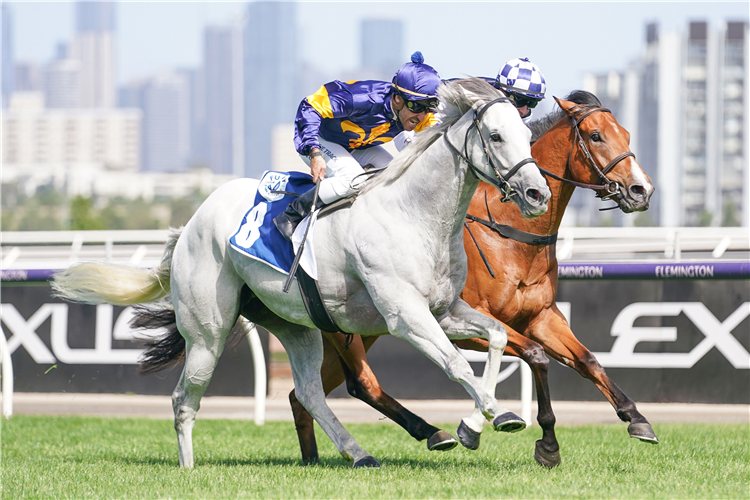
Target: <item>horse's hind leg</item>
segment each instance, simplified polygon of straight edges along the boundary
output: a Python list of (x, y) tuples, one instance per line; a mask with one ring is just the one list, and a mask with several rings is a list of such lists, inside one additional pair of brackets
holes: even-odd
[[(299, 442), (303, 461), (306, 464), (318, 462), (319, 458), (314, 430), (314, 420), (310, 414), (298, 400), (293, 389), (289, 394), (289, 398)], [(321, 370), (321, 375), (324, 391), (326, 395), (344, 382), (345, 378), (338, 361), (338, 353), (336, 348), (323, 336), (324, 355)]]
[(658, 439), (648, 421), (637, 409), (635, 403), (622, 392), (619, 388), (607, 375), (604, 369), (587, 348), (580, 343), (568, 326), (567, 322), (559, 311), (555, 308), (548, 310), (530, 325), (528, 331), (532, 339), (543, 345), (548, 354), (559, 361), (573, 368), (586, 378), (592, 381), (612, 404), (621, 420), (629, 423), (628, 431), (631, 437), (650, 443), (658, 443)]
[[(405, 429), (411, 436), (419, 441), (426, 439), (429, 451), (446, 451), (456, 447), (457, 441), (450, 434), (429, 424), (420, 417), (412, 413), (382, 390), (376, 377), (367, 363), (366, 352), (379, 337), (375, 336), (364, 339), (358, 335), (354, 335), (351, 343), (346, 349), (346, 335), (338, 333), (334, 334), (324, 333), (323, 341), (324, 347), (324, 357), (321, 373), (325, 395), (346, 381), (348, 393), (361, 400), (390, 418)], [(304, 463), (316, 462), (318, 457), (313, 426), (313, 419), (299, 402), (293, 390), (289, 395)]]
[(175, 419), (174, 424), (178, 439), (180, 465), (184, 467), (194, 467), (192, 440), (192, 431), (201, 399), (210, 381), (227, 337), (238, 317), (240, 290), (243, 283), (239, 277), (227, 268), (220, 270), (212, 263), (206, 263), (191, 269), (173, 270), (172, 295), (178, 329), (186, 341), (185, 364), (180, 378), (172, 396)]
[(382, 413), (402, 427), (414, 438), (419, 441), (427, 439), (428, 448), (432, 451), (437, 450), (442, 451), (451, 449), (456, 446), (457, 442), (450, 434), (431, 425), (405, 408), (393, 398), (383, 391), (369, 365), (366, 358), (366, 351), (378, 337), (367, 338), (367, 348), (359, 335), (354, 335), (351, 345), (346, 348), (346, 335), (339, 333), (325, 335), (338, 352), (340, 356), (340, 363), (329, 366), (323, 366), (323, 372), (337, 368), (341, 369), (346, 379), (347, 389), (350, 395), (361, 400)]
[(327, 405), (320, 373), (323, 355), (322, 335), (316, 330), (290, 325), (290, 328), (270, 328), (283, 345), (289, 357), (295, 385), (295, 394), (299, 401), (312, 416), (331, 439), (343, 457), (354, 462), (354, 467), (380, 467), (379, 463), (359, 445), (343, 426)]

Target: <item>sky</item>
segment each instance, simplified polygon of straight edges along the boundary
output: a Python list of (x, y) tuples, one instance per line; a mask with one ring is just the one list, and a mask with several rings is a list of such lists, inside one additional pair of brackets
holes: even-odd
[[(747, 20), (750, 15), (750, 5), (747, 1), (727, 2), (564, 2), (435, 2), (354, 1), (342, 2), (298, 1), (297, 18), (301, 60), (311, 62), (332, 79), (341, 74), (350, 77), (359, 65), (359, 29), (362, 18), (402, 18), (405, 28), (404, 63), (413, 51), (420, 50), (431, 65), (445, 78), (467, 76), (494, 76), (506, 60), (518, 57), (528, 57), (541, 68), (546, 77), (549, 95), (563, 96), (582, 86), (585, 73), (623, 70), (643, 53), (646, 22), (658, 22), (661, 32), (683, 30), (691, 20), (706, 20), (714, 27), (727, 20)], [(117, 13), (118, 81), (122, 83), (174, 67), (196, 67), (202, 62), (202, 29), (208, 25), (224, 25), (241, 20), (246, 2), (146, 2), (125, 1), (119, 3)], [(17, 1), (8, 3), (14, 16), (14, 50), (16, 59), (44, 63), (52, 57), (57, 43), (71, 38), (74, 30), (73, 2), (43, 2)]]

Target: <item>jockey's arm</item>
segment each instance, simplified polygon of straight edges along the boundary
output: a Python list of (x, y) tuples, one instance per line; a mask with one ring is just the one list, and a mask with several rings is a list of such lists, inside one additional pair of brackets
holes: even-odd
[(324, 85), (315, 93), (303, 99), (299, 106), (295, 120), (295, 148), (300, 155), (307, 156), (311, 154), (313, 148), (320, 148), (318, 139), (323, 118), (324, 119), (342, 118), (351, 115), (353, 106), (351, 94), (336, 81)]

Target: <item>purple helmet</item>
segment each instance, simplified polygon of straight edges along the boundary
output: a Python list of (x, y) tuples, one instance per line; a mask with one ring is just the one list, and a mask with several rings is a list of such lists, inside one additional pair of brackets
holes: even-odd
[(421, 52), (418, 51), (411, 55), (411, 62), (404, 64), (400, 70), (396, 73), (392, 81), (392, 85), (397, 93), (407, 101), (438, 100), (437, 88), (441, 82), (441, 78), (435, 69), (424, 63), (424, 58)]

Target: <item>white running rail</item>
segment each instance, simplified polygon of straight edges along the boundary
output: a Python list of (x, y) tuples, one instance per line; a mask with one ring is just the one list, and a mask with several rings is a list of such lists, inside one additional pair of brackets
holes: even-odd
[(254, 420), (257, 426), (263, 425), (265, 421), (265, 414), (267, 387), (266, 366), (264, 353), (261, 341), (256, 326), (241, 316), (240, 320), (248, 333), (247, 336), (250, 346), (254, 369), (254, 398), (255, 402), (254, 415)]
[(0, 360), (2, 363), (2, 370), (0, 375), (2, 378), (2, 414), (7, 420), (13, 415), (13, 393), (14, 389), (13, 370), (11, 357), (4, 332), (0, 328)]

